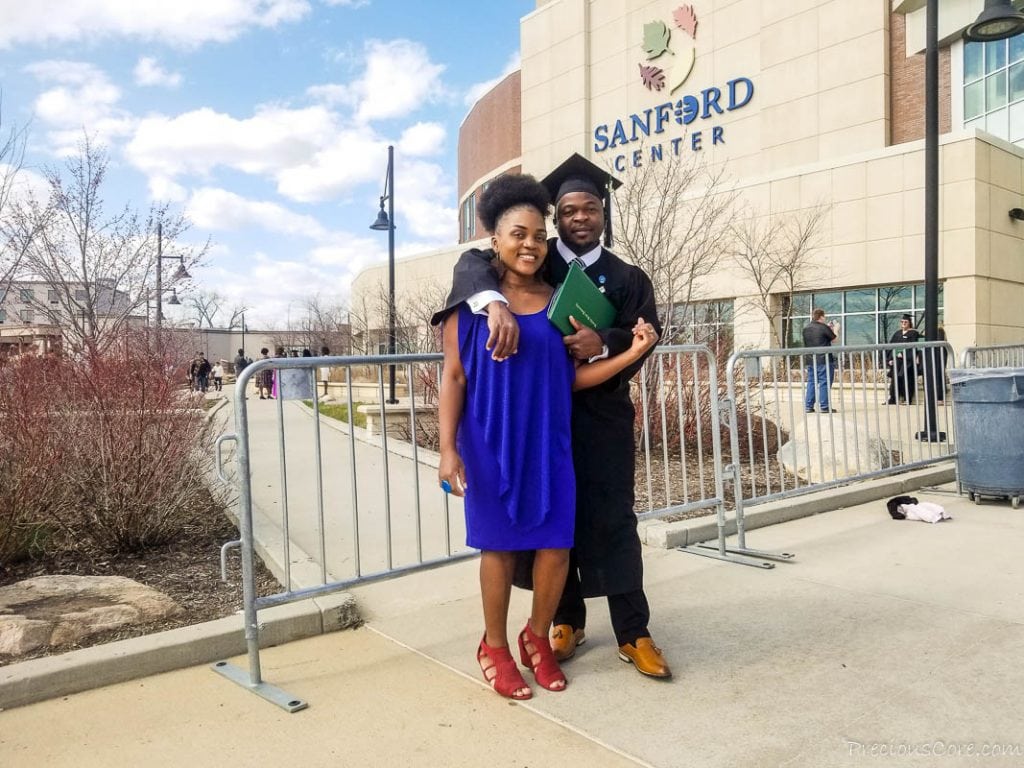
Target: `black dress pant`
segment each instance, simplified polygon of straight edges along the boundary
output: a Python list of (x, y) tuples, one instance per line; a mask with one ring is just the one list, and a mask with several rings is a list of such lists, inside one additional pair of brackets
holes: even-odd
[[(610, 617), (616, 640), (618, 645), (635, 644), (638, 638), (651, 636), (648, 630), (650, 615), (649, 605), (644, 590), (640, 588), (629, 592), (607, 596)], [(586, 626), (586, 608), (573, 552), (565, 587), (555, 614), (554, 624), (570, 624), (575, 630)]]

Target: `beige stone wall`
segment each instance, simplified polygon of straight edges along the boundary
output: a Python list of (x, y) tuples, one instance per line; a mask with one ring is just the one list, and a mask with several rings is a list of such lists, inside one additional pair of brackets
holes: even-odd
[[(552, 0), (522, 20), (523, 166), (529, 171), (548, 168), (573, 150), (605, 162), (624, 150), (593, 151), (593, 128), (712, 86), (722, 88), (732, 77), (747, 76), (755, 83), (756, 95), (746, 107), (689, 125), (705, 133), (704, 152), (711, 162), (727, 160), (740, 177), (886, 146), (888, 139), (888, 9), (885, 2), (844, 2), (836, 0), (707, 0), (692, 3), (698, 15), (695, 64), (689, 77), (675, 93), (647, 90), (638, 79), (638, 64), (645, 61), (640, 45), (644, 22), (669, 19), (678, 2), (651, 2)], [(710, 146), (710, 127), (722, 126), (726, 143)], [(684, 136), (685, 129), (672, 122), (662, 140)], [(662, 66), (667, 54), (652, 63)]]

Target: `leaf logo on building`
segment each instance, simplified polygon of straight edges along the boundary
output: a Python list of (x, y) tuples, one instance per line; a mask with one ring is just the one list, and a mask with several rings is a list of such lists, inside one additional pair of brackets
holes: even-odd
[(658, 60), (656, 64), (639, 64), (641, 82), (649, 90), (660, 91), (667, 86), (669, 93), (673, 93), (686, 81), (695, 63), (695, 45), (698, 19), (691, 5), (683, 5), (672, 12), (672, 22), (675, 28), (686, 34), (673, 34), (674, 30), (662, 20), (650, 21), (643, 26), (643, 41), (641, 47), (649, 63)]

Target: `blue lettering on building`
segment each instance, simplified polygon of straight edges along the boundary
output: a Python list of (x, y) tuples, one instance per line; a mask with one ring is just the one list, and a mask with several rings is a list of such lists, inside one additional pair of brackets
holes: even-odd
[[(662, 134), (674, 123), (680, 126), (689, 126), (698, 120), (708, 120), (744, 107), (753, 99), (755, 88), (752, 79), (745, 77), (738, 77), (726, 82), (725, 88), (708, 87), (695, 94), (687, 94), (673, 102), (667, 102), (617, 120), (612, 124), (602, 124), (595, 127), (593, 151), (599, 153)], [(629, 166), (640, 167), (642, 163), (641, 151), (617, 155), (611, 163), (617, 172), (625, 172)], [(710, 141), (712, 145), (725, 144), (724, 126), (712, 125), (710, 129)], [(690, 135), (689, 150), (694, 152), (703, 150), (702, 130), (693, 130)], [(650, 147), (649, 161), (655, 162), (663, 159), (663, 144), (655, 144)], [(683, 136), (667, 140), (673, 155), (678, 156), (682, 148)]]

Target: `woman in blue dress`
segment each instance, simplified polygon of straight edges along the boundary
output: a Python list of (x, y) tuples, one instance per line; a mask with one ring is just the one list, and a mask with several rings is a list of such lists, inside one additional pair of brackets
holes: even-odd
[(533, 672), (538, 684), (551, 691), (562, 691), (567, 683), (551, 650), (547, 634), (565, 582), (574, 526), (575, 486), (570, 435), (571, 391), (598, 385), (640, 358), (658, 339), (653, 326), (639, 319), (632, 347), (621, 355), (576, 367), (556, 327), (547, 320), (546, 312), (553, 290), (540, 276), (547, 253), (548, 191), (530, 175), (505, 175), (495, 180), (484, 193), (477, 209), (502, 267), (501, 292), (520, 321), (520, 353), (498, 362), (485, 347), (489, 334), (486, 315), (475, 314), (464, 304), (445, 321), (443, 331), (444, 365), (440, 398), (440, 483), (465, 499), (467, 544), (481, 550), (480, 575), (485, 631), (476, 654), (485, 679), (500, 695), (515, 699), (529, 699), (532, 693), (511, 656), (506, 626), (516, 551), (534, 550), (532, 614), (518, 637), (519, 661)]

